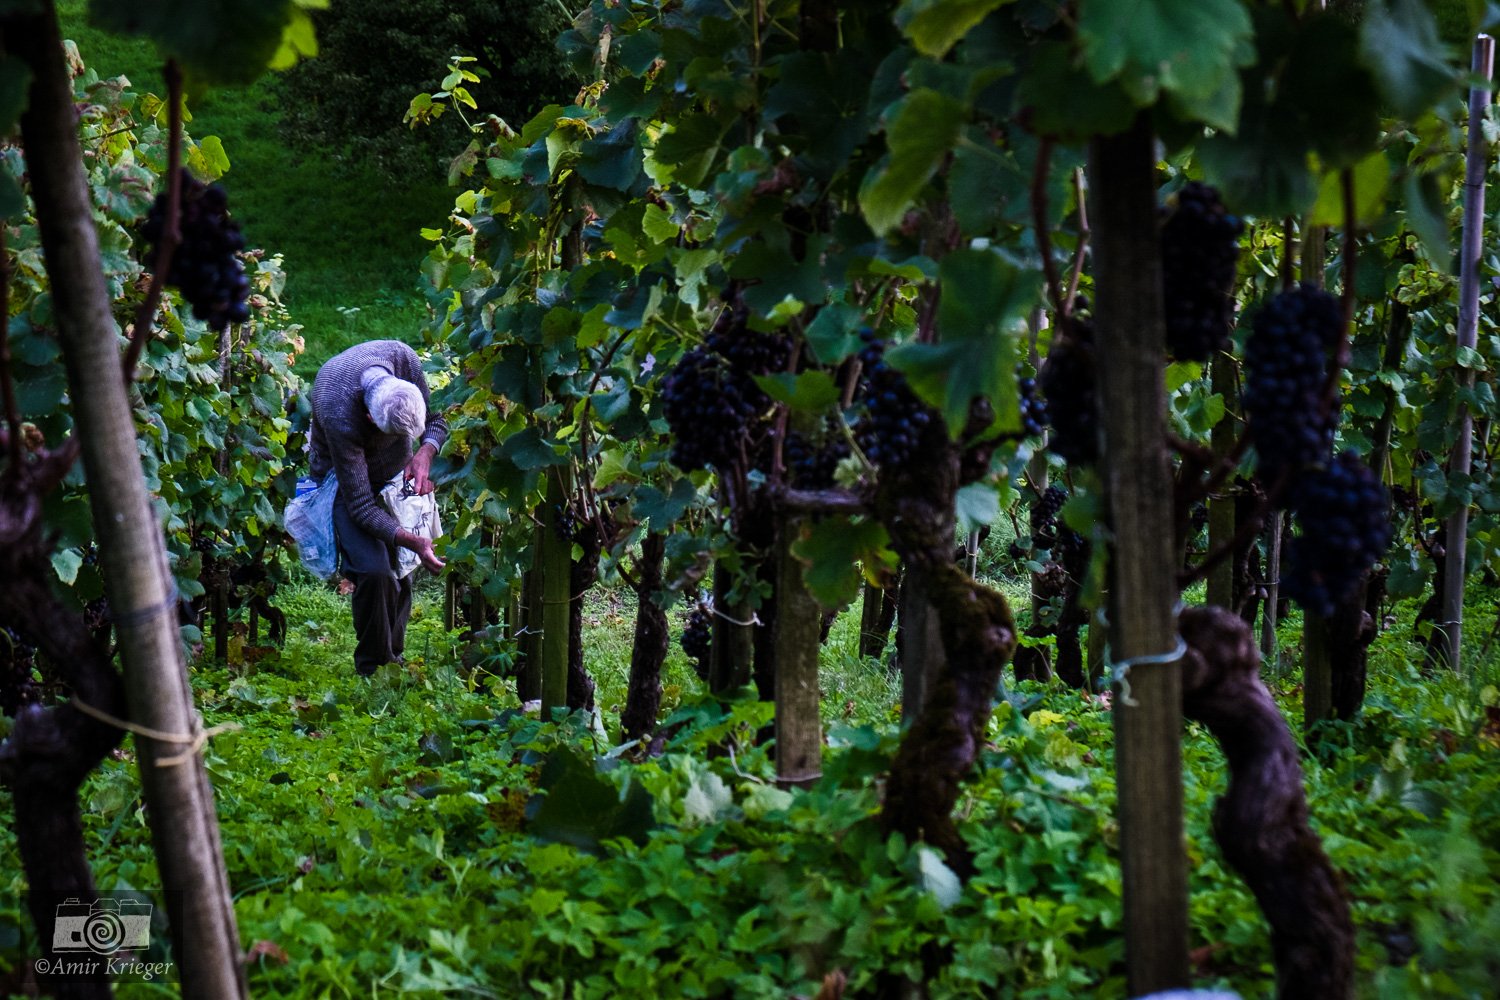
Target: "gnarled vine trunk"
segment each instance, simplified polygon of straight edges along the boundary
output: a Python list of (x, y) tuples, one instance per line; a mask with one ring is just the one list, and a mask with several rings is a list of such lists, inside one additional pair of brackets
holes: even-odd
[(1352, 995), (1354, 932), (1340, 879), (1309, 825), (1297, 745), (1270, 694), (1259, 678), (1259, 652), (1249, 627), (1235, 615), (1218, 607), (1184, 609), (1178, 622), (1189, 651), (1182, 661), (1185, 716), (1203, 723), (1221, 744), (1230, 772), (1229, 788), (1214, 808), (1213, 832), (1230, 866), (1246, 881), (1270, 924), (1280, 1000), (1341, 1000)]
[[(11, 790), (18, 850), (30, 886), (29, 909), (39, 933), (51, 928), (59, 897), (93, 901), (95, 892), (77, 793), (84, 780), (122, 740), (123, 731), (88, 716), (68, 702), (49, 708), (25, 704), (16, 711), (14, 728), (0, 747), (0, 780)], [(59, 603), (47, 579), (51, 574), (50, 545), (43, 541), (41, 526), (42, 495), (54, 487), (77, 458), (72, 442), (52, 452), (44, 452), (25, 469), (7, 468), (0, 472), (0, 577), (8, 581), (0, 591), (0, 621), (20, 625), (35, 640), (58, 679), (79, 699), (114, 716), (125, 715), (123, 686), (106, 650), (95, 640), (82, 616)], [(98, 964), (96, 977), (53, 983), (47, 974), (38, 978), (62, 1000), (94, 1000), (112, 995), (103, 963)], [(54, 958), (44, 937), (43, 954)]]
[(959, 483), (959, 459), (940, 421), (930, 423), (912, 461), (885, 473), (875, 505), (911, 578), (925, 581), (925, 597), (935, 618), (944, 662), (928, 684), (922, 707), (902, 740), (887, 782), (881, 822), (888, 831), (900, 832), (912, 840), (921, 839), (944, 852), (949, 864), (962, 875), (973, 873), (972, 859), (951, 814), (962, 782), (975, 764), (1000, 678), (1016, 646), (1016, 629), (1005, 597), (968, 576), (952, 559), (955, 496)]

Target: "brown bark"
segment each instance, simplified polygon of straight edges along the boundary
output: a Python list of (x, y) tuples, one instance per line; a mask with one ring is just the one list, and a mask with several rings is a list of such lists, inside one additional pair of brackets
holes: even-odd
[(876, 499), (877, 510), (907, 571), (904, 587), (916, 576), (924, 579), (923, 595), (937, 624), (942, 664), (927, 686), (921, 709), (902, 740), (887, 782), (881, 821), (887, 831), (922, 840), (943, 851), (950, 866), (961, 875), (973, 873), (972, 859), (951, 814), (963, 781), (974, 765), (1002, 672), (1015, 649), (1016, 633), (1012, 614), (1003, 596), (969, 577), (953, 561), (954, 501), (959, 481), (959, 458), (939, 420), (927, 425), (915, 459), (898, 469), (884, 470)]
[(669, 625), (666, 613), (653, 599), (661, 589), (665, 555), (665, 535), (651, 531), (641, 541), (641, 553), (635, 564), (635, 591), (637, 598), (637, 612), (629, 673), (626, 704), (621, 716), (621, 727), (625, 739), (645, 739), (656, 725), (662, 695), (661, 670), (669, 650)]
[(1354, 932), (1340, 878), (1310, 827), (1297, 746), (1272, 697), (1259, 679), (1259, 652), (1248, 625), (1223, 608), (1189, 608), (1180, 615), (1179, 626), (1189, 651), (1182, 664), (1185, 715), (1204, 724), (1221, 744), (1230, 772), (1229, 788), (1214, 808), (1213, 829), (1228, 864), (1246, 881), (1270, 924), (1280, 1000), (1341, 1000), (1352, 995)]

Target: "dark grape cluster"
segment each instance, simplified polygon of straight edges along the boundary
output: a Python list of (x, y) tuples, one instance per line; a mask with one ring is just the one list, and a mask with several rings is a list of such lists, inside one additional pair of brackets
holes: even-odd
[(0, 625), (0, 714), (14, 718), (22, 705), (36, 703), (41, 695), (33, 678), (36, 650), (20, 631), (9, 626)]
[(700, 605), (690, 611), (680, 642), (681, 647), (686, 655), (692, 660), (695, 673), (702, 679), (707, 679), (712, 642), (712, 612)]
[[(180, 243), (176, 247), (166, 281), (179, 289), (191, 308), (194, 317), (207, 323), (211, 329), (222, 331), (230, 324), (246, 321), (250, 314), (247, 302), (250, 286), (237, 253), (244, 249), (245, 242), (237, 224), (228, 217), (226, 192), (218, 185), (206, 186), (183, 169), (181, 176), (181, 196), (179, 220)], [(158, 194), (142, 228), (142, 235), (151, 245), (152, 260), (164, 234), (167, 194)]]
[(1022, 437), (1036, 437), (1041, 435), (1048, 424), (1047, 402), (1037, 394), (1037, 381), (1030, 377), (1020, 377), (1018, 381), (1019, 415)]
[(785, 371), (791, 358), (792, 341), (780, 333), (765, 333), (751, 329), (746, 325), (747, 310), (741, 305), (724, 314), (711, 331), (705, 342), (705, 346), (725, 359), (733, 370), (746, 376)]
[(552, 504), (555, 517), (554, 524), (554, 531), (558, 539), (565, 541), (574, 541), (578, 533), (577, 519), (571, 506), (560, 504)]
[(1097, 460), (1099, 428), (1096, 363), (1091, 323), (1074, 315), (1063, 321), (1049, 350), (1047, 358), (1039, 373), (1038, 384), (1046, 401), (1048, 419), (1052, 428), (1048, 446), (1068, 463), (1089, 464)]
[(1326, 463), (1331, 453), (1333, 434), (1333, 408), (1325, 405), (1328, 355), (1340, 337), (1344, 319), (1338, 300), (1323, 290), (1306, 284), (1274, 296), (1256, 313), (1245, 353), (1247, 372), (1243, 400), (1249, 436), (1257, 451), (1261, 479), (1274, 485), (1284, 474)]
[(675, 439), (671, 455), (672, 462), (685, 472), (711, 466), (722, 468), (741, 457), (747, 424), (762, 408), (749, 393), (760, 391), (732, 370), (721, 356), (703, 348), (694, 348), (686, 353), (663, 379), (662, 388), (664, 414)]
[(1281, 583), (1287, 595), (1312, 613), (1328, 616), (1353, 591), (1362, 577), (1384, 554), (1393, 536), (1389, 518), (1389, 500), (1377, 474), (1352, 453), (1344, 452), (1322, 469), (1307, 473), (1298, 482), (1291, 506), (1299, 531), (1287, 550), (1287, 566)]
[(884, 360), (885, 343), (867, 329), (861, 335), (866, 345), (859, 354), (864, 378), (863, 389), (866, 412), (855, 428), (856, 440), (868, 459), (876, 465), (894, 467), (906, 463), (918, 450), (926, 429), (938, 419), (937, 413), (918, 399), (907, 383), (905, 376)]
[(818, 490), (832, 487), (835, 482), (835, 473), (839, 464), (851, 452), (847, 443), (840, 435), (828, 434), (822, 442), (791, 429), (787, 434), (783, 448), (783, 462), (792, 485), (800, 489)]
[(1054, 548), (1057, 542), (1057, 518), (1067, 499), (1067, 491), (1056, 485), (1049, 485), (1032, 506), (1029, 513), (1030, 530), (1034, 547), (1039, 549), (1050, 550)]
[(1165, 208), (1160, 237), (1167, 344), (1173, 356), (1180, 360), (1205, 361), (1226, 345), (1233, 323), (1233, 288), (1239, 251), (1239, 238), (1244, 229), (1243, 220), (1227, 211), (1214, 188), (1193, 180), (1177, 194), (1175, 208)]

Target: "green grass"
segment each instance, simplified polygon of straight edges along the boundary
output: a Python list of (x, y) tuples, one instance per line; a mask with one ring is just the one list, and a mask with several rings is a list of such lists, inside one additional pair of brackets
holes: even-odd
[[(446, 184), (441, 164), (434, 163), (427, 175), (407, 178), (397, 186), (367, 165), (348, 160), (338, 150), (291, 148), (279, 133), (277, 103), (268, 76), (245, 88), (219, 88), (189, 102), (188, 131), (198, 140), (214, 134), (222, 140), (232, 167), (222, 182), (230, 194), (232, 211), (252, 244), (284, 255), (288, 275), (285, 299), (295, 322), (302, 324), (309, 348), (297, 365), (299, 373), (310, 378), (324, 359), (358, 341), (373, 339), (401, 339), (417, 345), (429, 313), (418, 289), (419, 265), (428, 248), (418, 233), (422, 227), (442, 226), (455, 194)], [(97, 30), (87, 24), (84, 0), (64, 0), (58, 6), (64, 34), (77, 43), (85, 64), (103, 76), (127, 75), (137, 90), (164, 94), (160, 63), (151, 44)]]

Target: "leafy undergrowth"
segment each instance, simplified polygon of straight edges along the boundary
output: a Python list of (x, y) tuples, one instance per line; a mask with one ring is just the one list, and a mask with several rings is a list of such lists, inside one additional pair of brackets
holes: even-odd
[[(890, 699), (849, 712), (834, 699), (822, 782), (807, 791), (778, 790), (766, 752), (751, 737), (769, 718), (769, 706), (743, 700), (725, 708), (703, 702), (674, 652), (666, 754), (638, 764), (581, 716), (545, 722), (521, 711), (510, 694), (486, 693), (455, 672), (452, 643), (426, 607), (414, 619), (409, 666), (363, 682), (350, 675), (348, 621), (323, 594), (307, 591), (289, 601), (292, 637), (282, 654), (239, 669), (200, 665), (193, 680), (208, 722), (243, 726), (214, 740), (208, 753), (254, 993), (281, 997), (464, 996), (523, 997), (714, 996), (748, 998), (814, 994), (825, 974), (847, 975), (851, 996), (925, 974), (933, 996), (1120, 997), (1124, 995), (1109, 711), (1100, 698), (1026, 683), (997, 707), (979, 773), (958, 806), (981, 873), (964, 887), (927, 847), (883, 839), (877, 825), (881, 775), (896, 743)], [(1355, 900), (1362, 997), (1490, 997), (1500, 964), (1500, 692), (1454, 678), (1421, 678), (1392, 650), (1376, 660), (1369, 704), (1359, 723), (1334, 729), (1307, 781), (1316, 823)], [(1204, 731), (1189, 726), (1184, 745), (1197, 985), (1231, 987), (1252, 998), (1271, 995), (1268, 936), (1251, 897), (1224, 868), (1206, 827), (1225, 778), (1218, 750)], [(101, 886), (156, 884), (132, 760), (111, 761), (87, 786), (86, 809)], [(589, 611), (605, 716), (623, 694), (618, 633), (630, 617), (608, 600)], [(19, 905), (14, 890), (0, 900), (0, 968), (21, 961)], [(825, 659), (831, 687), (874, 695), (887, 681), (863, 688), (848, 672), (885, 673), (836, 651)], [(18, 872), (10, 830), (0, 833), (0, 871)], [(128, 984), (120, 997), (172, 996), (162, 984)]]

